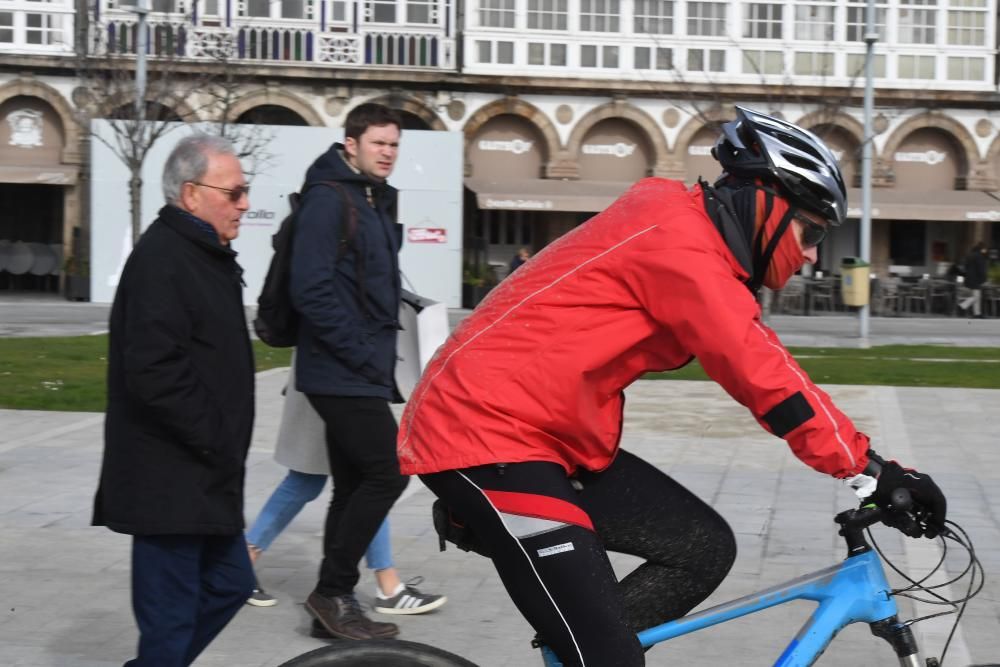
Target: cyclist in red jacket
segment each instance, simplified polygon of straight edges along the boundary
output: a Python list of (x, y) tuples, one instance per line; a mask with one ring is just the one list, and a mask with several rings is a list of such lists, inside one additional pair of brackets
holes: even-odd
[[(761, 318), (755, 294), (761, 284), (778, 290), (805, 262), (816, 262), (818, 243), (846, 218), (846, 191), (835, 157), (816, 135), (783, 121), (739, 107), (736, 120), (726, 124), (713, 152), (725, 171), (713, 186), (650, 178), (640, 181), (605, 211), (545, 248), (491, 292), (436, 354), (411, 397), (400, 426), (398, 452), (403, 474), (417, 474), (467, 525), (484, 544), (516, 606), (565, 665), (643, 665), (636, 631), (683, 615), (707, 597), (725, 577), (736, 555), (732, 530), (714, 510), (664, 473), (619, 447), (625, 387), (647, 372), (676, 369), (697, 358), (709, 376), (751, 411), (765, 429), (787, 441), (795, 455), (814, 469), (868, 488), (883, 503), (894, 488), (907, 487), (925, 512), (918, 530), (931, 536), (944, 529), (946, 501), (930, 477), (882, 460), (869, 450), (869, 441), (802, 370)], [(617, 583), (605, 549), (641, 556), (646, 562)]]

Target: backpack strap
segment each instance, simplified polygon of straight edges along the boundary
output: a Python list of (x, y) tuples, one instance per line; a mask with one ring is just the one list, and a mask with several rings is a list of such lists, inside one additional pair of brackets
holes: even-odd
[[(344, 210), (344, 223), (341, 227), (341, 233), (338, 245), (337, 260), (339, 261), (346, 255), (349, 248), (352, 244), (356, 244), (358, 233), (358, 212), (351, 202), (350, 194), (341, 182), (329, 180), (306, 183), (300, 192), (303, 196), (309, 188), (318, 185), (323, 185), (337, 190), (343, 202)], [(357, 298), (364, 317), (370, 317), (367, 297), (364, 287), (365, 268), (364, 253), (355, 248), (355, 273), (357, 281)]]

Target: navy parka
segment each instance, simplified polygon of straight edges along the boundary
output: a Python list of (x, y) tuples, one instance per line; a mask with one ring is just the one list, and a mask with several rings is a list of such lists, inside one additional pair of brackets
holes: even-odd
[(397, 190), (384, 183), (378, 183), (353, 170), (342, 156), (343, 144), (336, 143), (308, 169), (305, 184), (339, 180), (349, 194), (350, 203), (357, 215), (357, 229), (342, 255), (338, 252), (341, 241), (349, 236), (344, 229), (348, 212), (338, 189), (321, 185), (311, 186), (304, 196), (295, 230), (291, 276), (291, 299), (301, 317), (296, 364), (296, 387), (306, 394), (397, 399), (394, 380), (400, 285), (398, 254), (402, 241), (402, 226), (396, 222)]

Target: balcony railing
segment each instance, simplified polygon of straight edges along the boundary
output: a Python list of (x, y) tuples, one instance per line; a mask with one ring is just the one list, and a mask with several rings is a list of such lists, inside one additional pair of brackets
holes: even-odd
[(66, 0), (43, 3), (20, 0), (7, 1), (0, 3), (0, 53), (15, 53), (74, 54), (74, 13), (73, 0)]
[[(362, 26), (357, 33), (344, 31), (346, 26), (337, 25), (322, 31), (314, 22), (283, 19), (237, 19), (232, 26), (200, 26), (172, 15), (150, 14), (146, 20), (150, 55), (171, 56), (201, 60), (205, 59), (274, 64), (310, 64), (349, 67), (372, 66), (413, 69), (455, 69), (455, 40), (445, 36), (444, 31), (433, 27), (396, 26), (392, 28)], [(136, 53), (137, 19), (132, 15), (116, 12), (104, 14), (94, 28), (91, 52), (97, 55), (130, 55)]]

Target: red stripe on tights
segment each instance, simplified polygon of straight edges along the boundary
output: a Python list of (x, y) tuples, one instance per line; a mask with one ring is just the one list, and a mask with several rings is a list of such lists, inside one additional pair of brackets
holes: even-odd
[(594, 531), (594, 527), (588, 514), (576, 505), (560, 499), (538, 494), (489, 490), (482, 490), (490, 501), (499, 511), (525, 516), (572, 524)]

